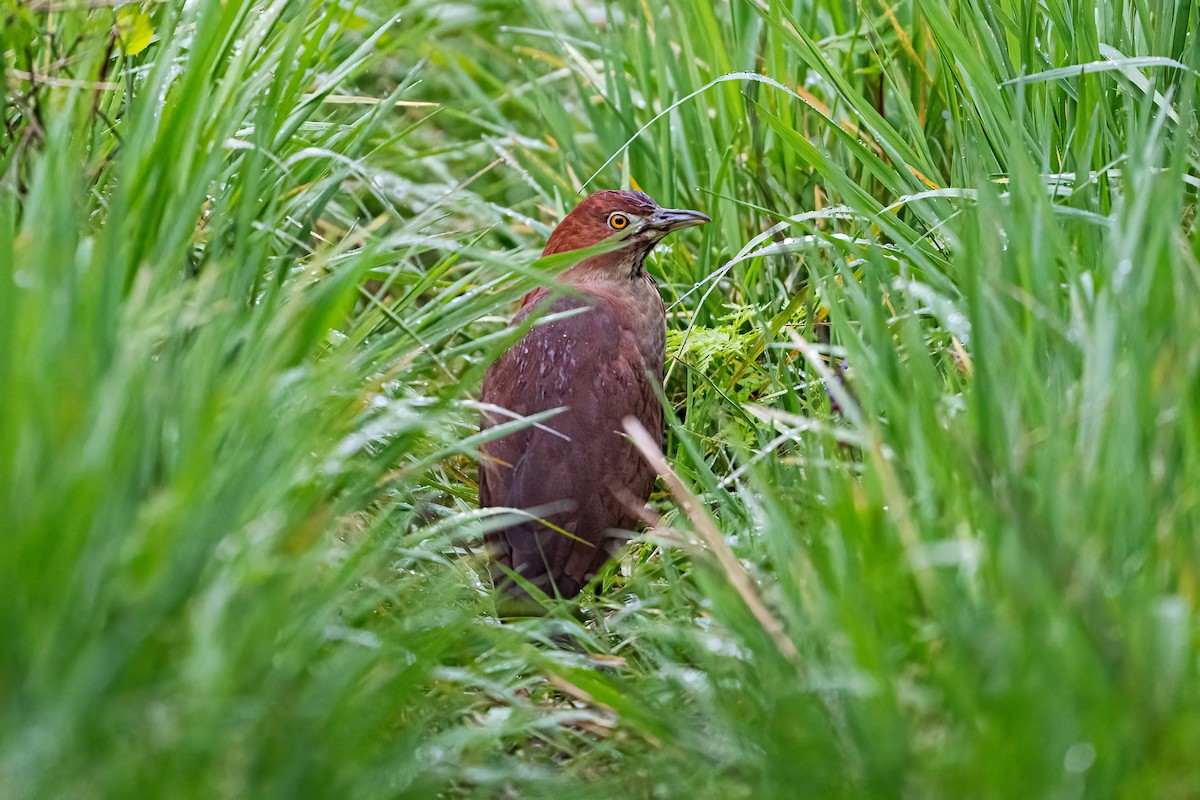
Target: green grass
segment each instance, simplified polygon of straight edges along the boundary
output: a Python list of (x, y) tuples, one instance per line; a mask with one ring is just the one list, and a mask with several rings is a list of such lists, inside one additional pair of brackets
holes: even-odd
[[(549, 3), (169, 2), (113, 8), (0, 2), (0, 520), (0, 796), (7, 797), (1193, 797), (1200, 782), (1200, 346), (1199, 12), (1194, 3), (975, 0)], [(545, 617), (498, 624), (476, 551), (488, 518), (474, 508), (475, 392), (485, 367), (514, 337), (504, 326), (516, 297), (563, 265), (536, 261), (547, 233), (586, 189), (639, 185), (663, 204), (702, 209), (714, 223), (674, 237), (650, 265), (671, 310), (666, 398), (675, 414), (664, 451), (672, 474), (652, 500), (663, 521), (624, 553), (578, 610), (554, 604)]]

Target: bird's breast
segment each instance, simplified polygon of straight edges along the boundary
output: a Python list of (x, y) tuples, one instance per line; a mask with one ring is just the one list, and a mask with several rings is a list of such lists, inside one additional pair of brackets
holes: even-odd
[(633, 280), (613, 280), (582, 286), (594, 299), (594, 303), (599, 306), (632, 338), (647, 368), (661, 376), (665, 350), (665, 311), (663, 302), (652, 279), (644, 276)]
[(526, 303), (513, 321), (517, 324), (549, 302), (545, 311), (552, 314), (582, 307), (590, 310), (534, 327), (487, 372), (481, 398), (523, 414), (564, 406), (575, 407), (591, 396), (637, 398), (643, 390), (646, 379), (661, 380), (665, 347), (665, 311), (656, 287), (649, 278), (640, 279), (571, 281), (584, 296), (564, 296), (555, 300), (544, 296)]

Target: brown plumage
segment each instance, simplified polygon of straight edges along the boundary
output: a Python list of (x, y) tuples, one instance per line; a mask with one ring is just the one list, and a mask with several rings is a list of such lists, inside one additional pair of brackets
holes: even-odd
[[(627, 531), (638, 525), (637, 506), (647, 500), (656, 476), (623, 433), (623, 419), (633, 417), (652, 432), (663, 430), (662, 409), (656, 394), (664, 364), (665, 312), (654, 282), (643, 270), (645, 257), (668, 232), (709, 221), (700, 212), (663, 209), (641, 192), (601, 191), (586, 198), (553, 231), (542, 255), (591, 247), (614, 235), (622, 236), (619, 249), (590, 257), (564, 272), (560, 279), (582, 295), (554, 298), (547, 312), (555, 313), (583, 307), (587, 310), (533, 328), (488, 370), (480, 400), (524, 416), (552, 409), (566, 409), (537, 427), (529, 427), (484, 445), (480, 468), (480, 502), (483, 507), (499, 506), (527, 510), (571, 535), (565, 535), (532, 518), (487, 536), (491, 557), (551, 596), (573, 597), (606, 562)], [(518, 324), (548, 301), (549, 290), (541, 289), (527, 295), (512, 324)], [(502, 570), (493, 568), (493, 579), (516, 597), (524, 594)], [(492, 411), (484, 414), (484, 429), (511, 418)]]

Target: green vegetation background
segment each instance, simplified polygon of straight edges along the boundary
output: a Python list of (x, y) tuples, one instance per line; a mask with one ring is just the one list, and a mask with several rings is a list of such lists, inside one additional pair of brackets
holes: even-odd
[[(1200, 538), (1200, 144), (1197, 121), (1200, 11), (1192, 0), (838, 0), (414, 2), (3, 0), (0, 12), (0, 706), (0, 798), (799, 797), (1196, 797), (1200, 790)], [(554, 604), (546, 617), (498, 625), (475, 551), (488, 517), (474, 509), (475, 393), (483, 369), (513, 337), (503, 328), (514, 299), (554, 270), (535, 258), (548, 232), (586, 189), (635, 185), (665, 204), (703, 209), (715, 222), (674, 237), (651, 264), (670, 308), (667, 460), (683, 487), (654, 497), (661, 524), (627, 551), (576, 615)]]

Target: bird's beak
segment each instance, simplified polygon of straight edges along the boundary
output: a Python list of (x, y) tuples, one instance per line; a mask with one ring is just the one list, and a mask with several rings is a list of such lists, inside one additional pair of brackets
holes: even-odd
[(698, 226), (711, 221), (707, 215), (694, 210), (672, 209), (660, 209), (653, 213), (650, 221), (651, 227), (665, 234), (683, 228)]

